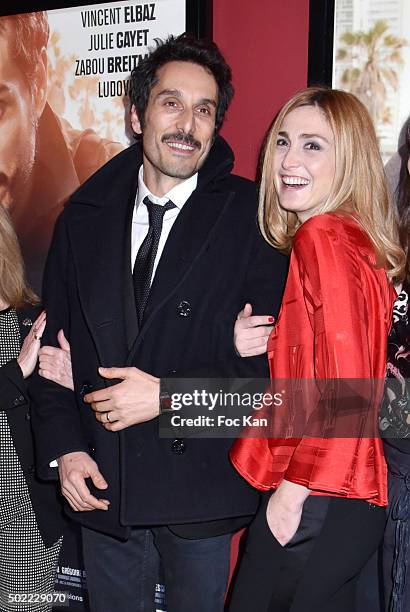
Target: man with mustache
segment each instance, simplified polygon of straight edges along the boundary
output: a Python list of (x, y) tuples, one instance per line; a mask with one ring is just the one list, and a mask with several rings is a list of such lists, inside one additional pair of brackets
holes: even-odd
[(49, 28), (46, 12), (39, 12), (1, 17), (0, 26), (0, 203), (9, 210), (19, 239), (25, 261), (28, 279), (32, 287), (40, 292), (42, 274), (55, 220), (69, 196), (83, 182), (102, 165), (123, 148), (120, 144), (99, 138), (91, 129), (82, 131), (73, 129), (69, 123), (55, 114), (47, 102), (47, 47), (49, 35)]
[(264, 377), (268, 374), (264, 358), (241, 359), (233, 350), (233, 321), (246, 300), (252, 302), (255, 313), (278, 312), (287, 261), (264, 242), (257, 229), (255, 185), (232, 174), (233, 152), (218, 133), (232, 97), (231, 71), (215, 44), (184, 35), (163, 42), (131, 73), (131, 122), (138, 142), (113, 159), (75, 193), (58, 221), (47, 265), (45, 295), (48, 320), (44, 342), (57, 345), (57, 331), (63, 328), (71, 344), (75, 393), (67, 392), (45, 381), (37, 380), (33, 393), (37, 404), (35, 427), (40, 462), (45, 477), (53, 477), (48, 463), (57, 458), (62, 491), (70, 507), (71, 516), (83, 525), (83, 546), (91, 609), (100, 612), (154, 611), (153, 595), (160, 560), (164, 570), (168, 612), (222, 612), (229, 568), (231, 533), (248, 523), (259, 498), (228, 464), (229, 439), (159, 438), (158, 417), (161, 408), (167, 408), (176, 378)]

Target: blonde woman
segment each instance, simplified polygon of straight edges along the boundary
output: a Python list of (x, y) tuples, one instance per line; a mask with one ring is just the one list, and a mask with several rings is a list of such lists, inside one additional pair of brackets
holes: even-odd
[[(45, 312), (40, 312), (37, 296), (25, 285), (21, 254), (16, 236), (6, 210), (0, 205), (0, 610), (42, 612), (51, 610), (50, 598), (54, 589), (54, 576), (60, 548), (62, 528), (59, 505), (54, 484), (39, 482), (35, 474), (33, 446), (30, 427), (30, 411), (27, 381), (36, 366), (40, 345), (40, 341), (46, 322)], [(70, 355), (57, 348), (49, 347), (42, 350), (53, 351), (53, 364), (46, 359), (44, 366), (48, 377), (69, 387), (73, 384), (70, 376), (62, 376), (64, 362)]]
[[(302, 388), (273, 419), (273, 434), (266, 438), (237, 440), (230, 454), (235, 467), (252, 486), (267, 492), (249, 531), (245, 553), (237, 576), (231, 606), (232, 612), (255, 610), (259, 612), (343, 612), (355, 610), (355, 585), (359, 572), (380, 543), (384, 529), (387, 498), (387, 474), (381, 441), (376, 437), (378, 408), (385, 372), (387, 339), (395, 293), (391, 281), (403, 275), (405, 259), (397, 238), (375, 132), (365, 107), (350, 93), (322, 88), (310, 88), (295, 95), (280, 111), (269, 133), (264, 156), (260, 196), (259, 222), (266, 240), (276, 248), (291, 253), (289, 274), (279, 317), (267, 344), (272, 383), (283, 378), (292, 390)], [(242, 355), (264, 351), (264, 338), (245, 311), (238, 319), (235, 330), (236, 348)]]

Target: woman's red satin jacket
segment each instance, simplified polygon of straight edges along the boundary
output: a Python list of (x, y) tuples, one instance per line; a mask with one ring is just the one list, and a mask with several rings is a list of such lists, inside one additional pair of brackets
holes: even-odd
[[(276, 488), (283, 479), (306, 486), (315, 494), (363, 499), (380, 506), (387, 505), (387, 475), (381, 440), (377, 436), (378, 413), (386, 367), (386, 347), (395, 292), (383, 268), (377, 267), (374, 249), (368, 236), (351, 216), (328, 213), (309, 218), (297, 231), (291, 256), (289, 274), (279, 317), (268, 343), (268, 355), (273, 388), (276, 381), (304, 390), (271, 414), (273, 435), (257, 438), (243, 437), (237, 440), (231, 450), (232, 463), (242, 476), (257, 489), (266, 490)], [(300, 422), (305, 423), (305, 431), (300, 431)]]

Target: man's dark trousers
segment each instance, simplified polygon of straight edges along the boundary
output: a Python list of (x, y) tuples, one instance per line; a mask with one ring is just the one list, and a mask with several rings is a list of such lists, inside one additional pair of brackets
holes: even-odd
[(83, 527), (83, 548), (85, 564), (87, 571), (87, 582), (91, 609), (100, 612), (111, 612), (117, 610), (124, 612), (155, 612), (154, 595), (156, 585), (158, 581), (158, 569), (161, 558), (166, 586), (165, 597), (167, 612), (201, 612), (222, 611), (229, 574), (230, 550), (231, 535), (227, 534), (210, 538), (192, 540), (177, 536), (167, 526), (148, 529), (132, 529), (131, 536), (126, 543), (92, 530)]

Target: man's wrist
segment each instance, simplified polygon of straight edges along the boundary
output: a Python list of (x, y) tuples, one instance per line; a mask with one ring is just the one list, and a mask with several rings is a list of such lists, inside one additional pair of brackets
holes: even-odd
[(167, 381), (160, 377), (159, 384), (159, 405), (160, 413), (165, 412), (169, 412), (172, 408), (171, 395), (167, 387), (166, 382)]

